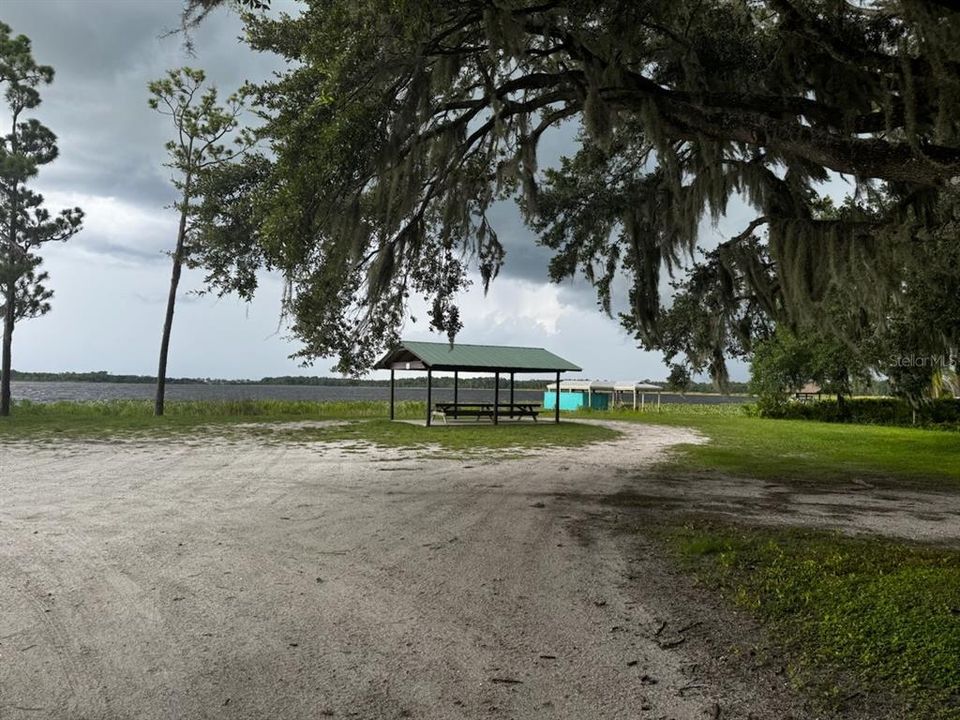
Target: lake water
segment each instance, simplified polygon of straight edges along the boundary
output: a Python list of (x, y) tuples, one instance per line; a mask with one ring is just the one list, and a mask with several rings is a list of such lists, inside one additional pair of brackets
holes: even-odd
[[(228, 400), (251, 399), (325, 401), (385, 401), (389, 399), (389, 387), (348, 386), (243, 385), (168, 384), (166, 392), (167, 400)], [(120, 399), (154, 399), (155, 386), (149, 384), (62, 382), (27, 382), (15, 381), (10, 384), (14, 400), (29, 400), (34, 402), (77, 401), (96, 401)], [(680, 395), (664, 393), (661, 401), (706, 404), (732, 402), (741, 403), (748, 402), (748, 398), (713, 395)], [(459, 399), (467, 402), (492, 400), (493, 389), (472, 389), (460, 388)], [(426, 388), (396, 388), (396, 400), (425, 400)], [(519, 401), (543, 401), (543, 391), (517, 389), (514, 398)], [(433, 388), (434, 401), (452, 400), (453, 388)], [(506, 400), (507, 391), (501, 390), (501, 399)]]

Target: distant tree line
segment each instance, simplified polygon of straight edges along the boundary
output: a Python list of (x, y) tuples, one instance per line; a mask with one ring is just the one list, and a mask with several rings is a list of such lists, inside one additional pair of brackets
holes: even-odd
[[(268, 376), (260, 379), (167, 378), (167, 384), (267, 385), (349, 387), (385, 387), (389, 385), (389, 379), (363, 379), (336, 377), (306, 376)], [(156, 376), (142, 375), (112, 374), (106, 371), (82, 372), (28, 372), (12, 370), (11, 379), (15, 381), (46, 382), (78, 382), (152, 384), (157, 382)], [(715, 386), (708, 382), (690, 382), (685, 389), (676, 388), (660, 380), (647, 380), (643, 382), (662, 384), (667, 391), (698, 392), (716, 392)], [(459, 377), (459, 387), (466, 389), (493, 388), (494, 378), (489, 376), (479, 377)], [(551, 380), (547, 378), (533, 379), (516, 379), (514, 384), (516, 389), (542, 389)], [(395, 378), (397, 387), (423, 387), (426, 383), (425, 375)], [(453, 377), (433, 377), (433, 386), (439, 388), (453, 388)], [(728, 388), (729, 393), (747, 393), (749, 389), (747, 382), (730, 382)], [(509, 377), (501, 376), (500, 387), (509, 387)]]
[[(112, 374), (105, 371), (85, 372), (27, 372), (12, 370), (10, 376), (12, 381), (49, 382), (123, 383), (142, 384), (156, 383), (156, 376)], [(234, 383), (240, 384), (250, 382), (246, 381), (215, 380), (195, 378), (167, 378), (167, 383), (184, 384), (205, 384), (209, 383), (224, 384)]]
[[(326, 377), (281, 376), (277, 377), (264, 377), (257, 384), (276, 385), (329, 386), (358, 386), (381, 387), (389, 386), (389, 379), (365, 379)], [(473, 378), (459, 377), (458, 384), (460, 388), (471, 389), (494, 388), (494, 377), (479, 377)], [(518, 389), (542, 389), (550, 380), (546, 378), (538, 379), (515, 379), (514, 387)], [(426, 376), (422, 374), (414, 377), (396, 377), (395, 382), (397, 387), (424, 387), (426, 383)], [(437, 388), (453, 388), (453, 377), (433, 377), (432, 385)], [(500, 387), (509, 387), (509, 377), (501, 375)]]
[[(171, 384), (263, 385), (272, 385), (353, 387), (357, 386), (384, 387), (389, 385), (389, 379), (364, 379), (310, 376), (277, 376), (258, 379), (178, 378), (167, 378), (166, 383)], [(152, 384), (157, 382), (157, 376), (141, 375), (111, 374), (105, 371), (85, 372), (27, 372), (12, 370), (10, 380), (37, 382), (79, 382)], [(466, 389), (493, 388), (494, 377), (466, 378), (460, 377), (459, 386)], [(519, 389), (542, 389), (550, 379), (516, 379), (515, 387)], [(401, 387), (420, 387), (426, 384), (425, 374), (417, 377), (396, 378), (396, 386)], [(453, 377), (434, 377), (433, 384), (437, 388), (453, 387)], [(509, 387), (509, 377), (501, 377), (501, 387)]]

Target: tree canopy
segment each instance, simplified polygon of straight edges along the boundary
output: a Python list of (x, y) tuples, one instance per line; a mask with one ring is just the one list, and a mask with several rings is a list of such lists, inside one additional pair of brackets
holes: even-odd
[[(832, 289), (845, 287), (858, 315), (880, 316), (900, 287), (914, 249), (952, 222), (960, 172), (960, 12), (934, 0), (880, 0), (858, 4), (834, 0), (465, 0), (308, 0), (300, 16), (245, 14), (249, 45), (289, 59), (289, 69), (258, 92), (272, 153), (263, 191), (212, 223), (211, 244), (222, 249), (233, 228), (255, 229), (256, 244), (241, 249), (286, 272), (291, 284), (289, 307), (304, 359), (337, 355), (342, 372), (365, 370), (384, 345), (395, 340), (412, 293), (429, 298), (431, 326), (453, 337), (462, 325), (455, 299), (476, 269), (486, 286), (497, 274), (505, 254), (487, 214), (494, 201), (514, 197), (556, 255), (550, 270), (556, 280), (580, 271), (593, 281), (607, 310), (612, 280), (622, 274), (631, 285), (625, 323), (651, 343), (661, 336), (661, 270), (677, 271), (694, 254), (703, 217), (719, 218), (736, 196), (755, 208), (755, 219), (722, 250), (714, 279), (729, 286), (732, 266), (749, 292), (717, 295), (731, 314), (743, 302), (760, 303), (764, 311), (791, 324), (816, 318)], [(548, 173), (538, 170), (538, 144), (545, 134), (568, 122), (580, 127), (578, 153)], [(837, 174), (849, 180), (855, 201), (850, 212), (828, 219), (817, 215), (823, 183)], [(249, 291), (253, 284), (249, 262), (226, 268), (220, 252), (219, 282)], [(882, 194), (881, 212), (856, 210)], [(194, 12), (207, 12), (216, 1), (191, 2)]]

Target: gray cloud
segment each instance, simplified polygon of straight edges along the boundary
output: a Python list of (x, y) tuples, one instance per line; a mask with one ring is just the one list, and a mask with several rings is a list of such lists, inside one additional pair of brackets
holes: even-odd
[(498, 235), (500, 241), (506, 252), (505, 262), (501, 272), (504, 276), (538, 282), (548, 282), (548, 265), (554, 251), (537, 244), (537, 236), (524, 222), (518, 207), (513, 200), (504, 200), (493, 205), (488, 213), (488, 218)]
[(239, 39), (242, 29), (238, 18), (231, 12), (217, 12), (195, 32), (196, 58), (186, 54), (181, 36), (162, 37), (165, 30), (176, 27), (182, 5), (178, 2), (150, 3), (95, 0), (5, 0), (3, 20), (17, 32), (31, 37), (35, 59), (53, 66), (56, 72), (54, 83), (42, 91), (43, 103), (34, 114), (59, 136), (60, 159), (43, 169), (39, 182), (41, 188), (111, 196), (141, 207), (161, 208), (174, 200), (163, 145), (172, 133), (168, 120), (147, 108), (147, 82), (162, 76), (168, 69), (185, 65), (202, 67), (223, 93), (229, 93), (247, 79), (259, 81), (281, 66), (279, 59), (249, 52)]
[(83, 249), (93, 253), (106, 255), (120, 259), (134, 262), (138, 264), (150, 264), (162, 262), (166, 264), (170, 263), (169, 256), (166, 252), (144, 250), (128, 245), (103, 240), (91, 239), (89, 235), (84, 238)]

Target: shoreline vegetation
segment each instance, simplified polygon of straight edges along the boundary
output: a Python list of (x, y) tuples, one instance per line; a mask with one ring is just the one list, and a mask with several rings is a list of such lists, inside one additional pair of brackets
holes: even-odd
[[(322, 376), (269, 376), (258, 379), (186, 378), (167, 378), (166, 384), (195, 385), (267, 385), (345, 387), (389, 387), (389, 380)], [(15, 382), (69, 382), (135, 384), (156, 384), (156, 376), (142, 375), (113, 374), (106, 371), (80, 372), (30, 372), (12, 370), (10, 379)], [(719, 393), (711, 383), (693, 383), (686, 394), (693, 395), (699, 394), (749, 397), (747, 382), (731, 382), (727, 392)], [(494, 378), (489, 376), (475, 377), (459, 377), (459, 387), (466, 389), (494, 388)], [(523, 379), (517, 378), (514, 384), (517, 389), (543, 390), (553, 378)], [(396, 386), (402, 388), (426, 388), (426, 375), (421, 374), (415, 377), (396, 377)], [(434, 376), (433, 383), (434, 388), (453, 388), (453, 378), (448, 376)], [(643, 379), (642, 382), (664, 385), (664, 392), (673, 393), (662, 380)], [(501, 377), (501, 387), (508, 387), (510, 380), (506, 377)]]

